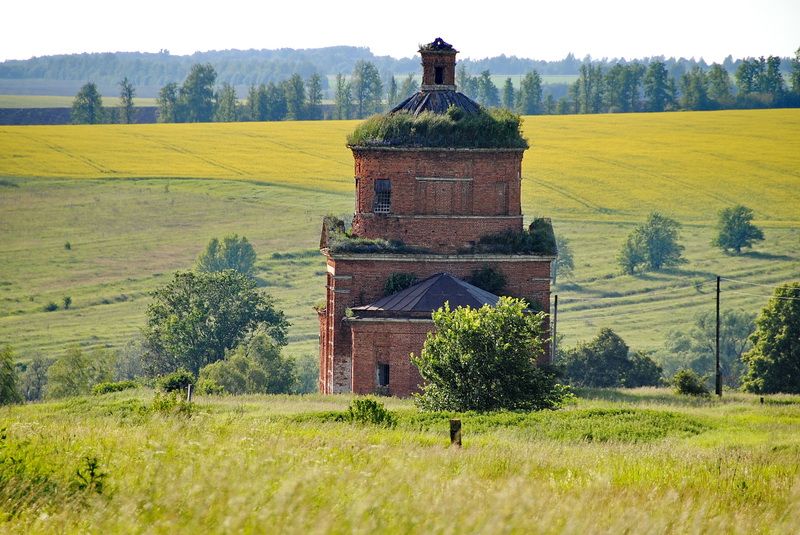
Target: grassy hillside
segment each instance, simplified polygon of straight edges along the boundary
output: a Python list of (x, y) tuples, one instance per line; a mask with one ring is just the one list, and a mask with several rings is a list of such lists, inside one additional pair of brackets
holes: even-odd
[[(321, 216), (352, 212), (352, 157), (343, 142), (355, 121), (224, 124), (0, 127), (0, 341), (13, 344), (25, 359), (34, 351), (61, 352), (68, 343), (121, 345), (142, 326), (148, 291), (165, 281), (172, 270), (189, 267), (210, 238), (232, 232), (247, 235), (259, 254), (259, 276), (292, 320), (290, 353), (316, 352), (316, 319), (310, 307), (323, 296), (324, 264), (316, 249)], [(523, 172), (523, 209), (527, 216), (552, 216), (557, 231), (570, 239), (576, 262), (575, 276), (559, 286), (559, 329), (569, 346), (609, 325), (636, 348), (658, 348), (669, 329), (686, 327), (699, 310), (713, 310), (712, 280), (715, 274), (771, 286), (800, 276), (800, 109), (687, 113), (546, 117), (526, 117), (524, 126), (533, 148), (526, 153)], [(636, 277), (620, 276), (614, 260), (625, 234), (652, 209), (661, 210), (685, 224), (682, 234), (688, 262), (678, 269)], [(737, 257), (727, 256), (709, 246), (718, 209), (739, 202), (753, 208), (767, 238), (754, 252)], [(725, 282), (723, 306), (758, 311), (771, 289)], [(43, 306), (72, 296), (74, 309), (43, 312)]]
[[(143, 391), (0, 409), (0, 530), (8, 533), (263, 532), (265, 528), (282, 533), (436, 533), (467, 532), (620, 533), (791, 533), (800, 522), (800, 398), (778, 396), (761, 406), (756, 397), (736, 394), (708, 401), (683, 400), (658, 390), (584, 392), (576, 404), (563, 410), (524, 414), (420, 414), (404, 401), (386, 400), (399, 419), (395, 429), (336, 422), (332, 411), (343, 411), (349, 398), (257, 396), (198, 399), (190, 418), (155, 409), (151, 391)], [(449, 448), (448, 417), (459, 416), (463, 423), (463, 449)]]

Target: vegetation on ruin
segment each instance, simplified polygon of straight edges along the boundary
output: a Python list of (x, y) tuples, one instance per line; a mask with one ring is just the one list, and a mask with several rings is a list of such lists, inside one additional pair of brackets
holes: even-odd
[(524, 149), (529, 146), (521, 131), (521, 118), (506, 109), (483, 109), (477, 114), (469, 114), (452, 105), (444, 115), (425, 111), (417, 115), (401, 112), (372, 116), (357, 126), (347, 138), (347, 144), (352, 147), (492, 148)]
[(537, 218), (532, 221), (527, 230), (517, 231), (506, 231), (481, 237), (475, 245), (463, 251), (474, 253), (510, 254), (522, 254), (557, 255), (556, 239), (551, 221), (545, 218)]

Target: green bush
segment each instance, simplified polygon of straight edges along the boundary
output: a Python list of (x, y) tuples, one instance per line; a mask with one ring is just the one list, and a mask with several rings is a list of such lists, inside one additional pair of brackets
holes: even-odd
[(186, 401), (178, 396), (177, 392), (173, 391), (174, 392), (162, 393), (157, 392), (154, 397), (151, 408), (152, 411), (164, 415), (176, 415), (190, 417), (194, 409), (194, 403)]
[(488, 292), (499, 295), (506, 286), (507, 280), (503, 273), (488, 266), (483, 267), (473, 271), (471, 275), (466, 281), (471, 284)]
[(387, 279), (384, 288), (384, 295), (387, 296), (392, 295), (405, 289), (411, 286), (417, 282), (417, 276), (411, 273), (392, 273)]
[(205, 378), (201, 377), (198, 381), (197, 386), (197, 393), (201, 395), (223, 395), (225, 392), (225, 388), (217, 383), (213, 379)]
[(351, 401), (346, 412), (341, 415), (341, 419), (352, 423), (356, 423), (376, 425), (386, 427), (395, 427), (397, 422), (396, 418), (391, 412), (387, 410), (382, 402), (370, 397), (356, 398)]
[(452, 107), (444, 114), (425, 112), (415, 115), (405, 112), (373, 116), (360, 124), (348, 137), (347, 142), (349, 146), (380, 147), (432, 147), (455, 148), (528, 148), (528, 141), (521, 135), (521, 118), (505, 109), (482, 110), (476, 114), (463, 114), (458, 108)]
[(138, 388), (138, 382), (131, 380), (123, 380), (125, 381), (111, 382), (106, 382), (95, 384), (92, 388), (92, 394), (99, 395), (122, 391), (129, 389)]
[(673, 377), (672, 382), (676, 393), (683, 395), (700, 396), (709, 396), (710, 392), (706, 386), (704, 380), (694, 371), (690, 369), (680, 369)]
[(466, 252), (500, 254), (532, 254), (557, 255), (556, 238), (549, 218), (537, 218), (531, 224), (527, 230), (518, 231), (508, 230), (500, 233), (488, 235), (481, 237), (478, 242)]
[(58, 310), (58, 305), (54, 302), (50, 301), (52, 302), (50, 302), (43, 306), (43, 310), (46, 312), (50, 312)]
[(158, 377), (156, 381), (157, 388), (166, 393), (186, 390), (189, 384), (195, 385), (195, 376), (190, 372), (184, 368), (181, 368), (176, 371), (169, 374)]

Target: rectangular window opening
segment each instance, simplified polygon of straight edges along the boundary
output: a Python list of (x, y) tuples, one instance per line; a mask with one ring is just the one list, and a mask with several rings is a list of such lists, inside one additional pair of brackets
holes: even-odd
[(435, 68), (435, 84), (439, 85), (443, 84), (443, 80), (444, 68), (440, 66), (436, 67)]
[(388, 388), (390, 379), (390, 369), (389, 364), (379, 363), (376, 370), (376, 380), (378, 388)]
[(375, 182), (375, 192), (373, 206), (373, 212), (376, 213), (388, 214), (391, 210), (391, 182), (387, 179), (377, 179)]

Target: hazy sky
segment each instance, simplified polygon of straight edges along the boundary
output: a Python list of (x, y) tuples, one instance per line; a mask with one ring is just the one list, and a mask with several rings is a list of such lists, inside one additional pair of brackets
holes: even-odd
[(0, 60), (66, 53), (122, 51), (156, 52), (164, 48), (175, 54), (189, 54), (196, 51), (231, 49), (313, 48), (334, 45), (368, 46), (375, 54), (405, 57), (416, 55), (417, 45), (441, 36), (461, 51), (461, 57), (480, 58), (502, 54), (549, 60), (563, 58), (569, 51), (578, 56), (635, 58), (654, 55), (696, 57), (718, 62), (730, 53), (735, 57), (769, 55), (792, 56), (800, 44), (800, 0), (678, 0), (654, 2), (645, 0), (484, 1), (392, 2), (353, 0), (248, 1), (164, 0), (105, 1), (83, 0), (16, 0), (4, 4), (0, 49)]

